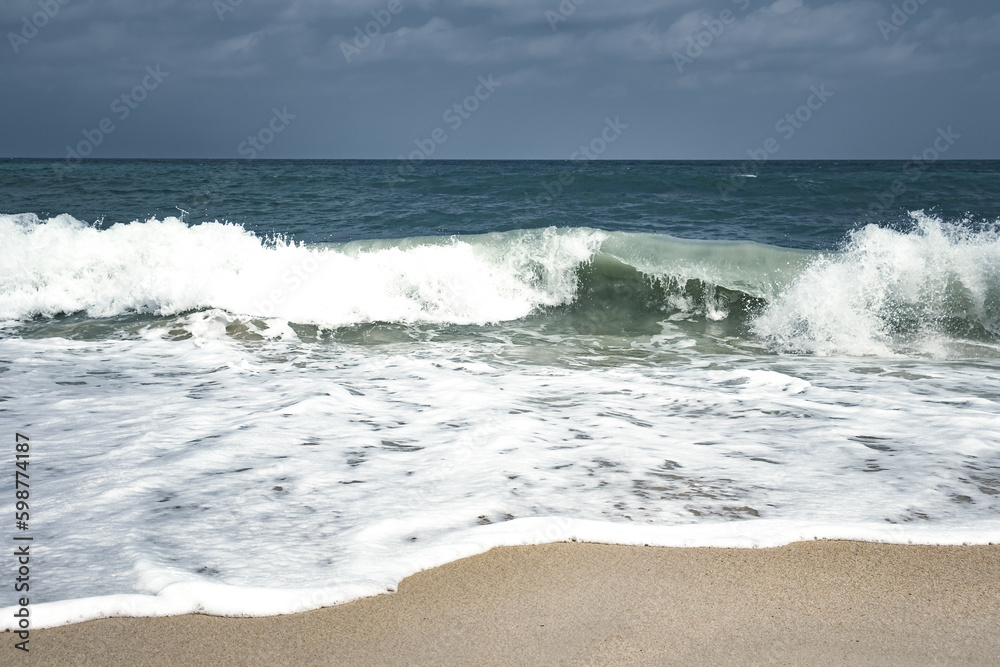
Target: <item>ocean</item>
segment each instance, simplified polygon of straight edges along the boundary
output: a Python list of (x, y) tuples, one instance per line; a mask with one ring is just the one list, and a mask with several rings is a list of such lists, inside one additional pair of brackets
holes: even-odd
[[(307, 610), (393, 590), (405, 576), (498, 546), (572, 540), (645, 545), (765, 547), (818, 538), (954, 545), (1000, 543), (1000, 162), (666, 162), (314, 161), (2, 160), (0, 164), (0, 404), (7, 545), (30, 544), (30, 595), (3, 585), (0, 629), (15, 629), (20, 595), (30, 596), (33, 629), (102, 617), (182, 614), (269, 615)], [(27, 521), (14, 524), (16, 462), (31, 485)], [(17, 568), (10, 555), (1, 562), (6, 577)]]

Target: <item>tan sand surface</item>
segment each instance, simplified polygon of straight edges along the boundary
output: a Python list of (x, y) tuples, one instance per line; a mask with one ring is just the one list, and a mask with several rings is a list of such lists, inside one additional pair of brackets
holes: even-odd
[(881, 665), (965, 664), (1000, 665), (1000, 546), (958, 547), (903, 546), (826, 541), (761, 550), (649, 548), (572, 543), (503, 548), (414, 575), (403, 582), (397, 592), (322, 610), (280, 617), (241, 619), (194, 616), (152, 619), (110, 619), (32, 632), (29, 657), (12, 649), (12, 635), (3, 633), (3, 665), (616, 665), (782, 664)]

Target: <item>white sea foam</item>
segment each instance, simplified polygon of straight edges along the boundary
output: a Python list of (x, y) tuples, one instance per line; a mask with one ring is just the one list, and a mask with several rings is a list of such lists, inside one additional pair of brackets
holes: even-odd
[(917, 228), (907, 233), (870, 225), (853, 232), (844, 250), (816, 260), (776, 297), (754, 324), (754, 331), (781, 350), (821, 354), (882, 355), (914, 352), (936, 356), (948, 355), (948, 341), (981, 334), (994, 339), (1000, 335), (1000, 237), (994, 229), (974, 232), (964, 225), (950, 224), (920, 211), (911, 214)]
[[(631, 544), (765, 546), (818, 537), (930, 543), (983, 543), (1000, 541), (1000, 374), (997, 362), (885, 361), (876, 366), (814, 357), (699, 356), (693, 347), (686, 363), (567, 366), (511, 363), (520, 344), (491, 339), (378, 347), (300, 342), (290, 333), (249, 344), (233, 337), (234, 316), (210, 310), (150, 328), (139, 339), (80, 341), (53, 338), (0, 340), (0, 372), (5, 420), (32, 436), (33, 551), (43, 557), (31, 593), (34, 628), (115, 614), (155, 615), (202, 611), (215, 614), (258, 615), (304, 610), (390, 590), (407, 574), (497, 546), (574, 539)], [(184, 328), (192, 337), (174, 341), (171, 327)], [(5, 627), (10, 627), (11, 609), (0, 609)]]
[[(307, 247), (264, 242), (236, 226), (156, 220), (98, 230), (69, 218), (1, 217), (0, 317), (17, 320), (0, 335), (0, 408), (6, 421), (31, 436), (33, 554), (40, 559), (31, 592), (33, 628), (114, 615), (214, 614), (263, 615), (305, 610), (391, 590), (406, 575), (497, 546), (567, 540), (693, 546), (773, 546), (801, 539), (834, 538), (945, 544), (1000, 542), (1000, 359), (947, 360), (897, 354), (905, 346), (923, 353), (958, 324), (996, 333), (996, 242), (989, 232), (974, 233), (922, 215), (914, 232), (859, 229), (842, 252), (822, 257), (754, 244), (714, 244), (582, 229), (518, 232), (452, 239), (415, 239)], [(371, 321), (473, 323), (507, 321), (579, 298), (586, 266), (613, 280), (677, 284), (648, 327), (627, 335), (564, 332), (545, 319), (450, 333), (441, 327), (375, 344), (341, 329), (324, 338), (298, 323), (333, 327)], [(808, 355), (746, 354), (748, 342), (706, 349), (709, 341), (727, 341), (715, 286), (768, 300), (755, 328), (776, 348), (834, 354), (886, 354), (878, 360)], [(62, 312), (107, 316), (149, 311), (163, 318), (129, 318), (112, 335), (79, 332), (80, 318), (25, 321)], [(593, 307), (617, 314), (613, 297)], [(696, 304), (691, 289), (712, 293)], [(696, 310), (705, 317), (686, 328)]]
[(767, 302), (751, 329), (777, 351), (857, 355), (923, 354), (942, 357), (955, 353), (956, 343), (995, 356), (1000, 335), (1000, 238), (993, 230), (976, 231), (917, 212), (913, 231), (901, 231), (871, 226), (853, 232), (843, 250), (823, 256), (757, 244), (686, 241), (664, 236), (604, 232), (584, 228), (519, 231), (460, 238), (406, 239), (308, 247), (278, 240), (267, 243), (236, 225), (213, 223), (189, 225), (175, 218), (119, 224), (101, 231), (65, 215), (42, 222), (32, 215), (0, 216), (0, 237), (6, 250), (0, 258), (0, 321), (82, 312), (94, 318), (136, 313), (167, 315), (215, 307), (230, 313), (333, 328), (368, 322), (482, 324), (514, 321), (545, 308), (573, 303), (580, 296), (580, 267), (593, 263), (612, 280), (621, 278), (624, 267), (664, 287), (661, 310), (693, 312), (715, 322), (729, 317), (728, 300), (717, 298), (716, 288), (730, 289)]
[(0, 259), (0, 319), (14, 320), (38, 315), (83, 312), (92, 317), (108, 317), (136, 311), (168, 315), (199, 308), (220, 308), (230, 312), (255, 316), (276, 316), (290, 321), (334, 327), (371, 321), (477, 324), (518, 319), (541, 307), (571, 302), (576, 290), (576, 268), (592, 256), (605, 234), (590, 230), (527, 232), (499, 247), (486, 244), (475, 245), (456, 239), (429, 239), (407, 245), (373, 244), (317, 248), (282, 242), (266, 243), (237, 225), (214, 223), (189, 225), (175, 218), (118, 224), (102, 231), (65, 215), (42, 222), (32, 215), (0, 216), (0, 235), (5, 251)]
[[(452, 537), (450, 544), (420, 549), (419, 556), (381, 562), (370, 580), (328, 587), (280, 589), (255, 586), (236, 586), (200, 581), (162, 581), (149, 586), (150, 594), (119, 594), (46, 603), (34, 608), (34, 628), (45, 628), (110, 617), (157, 617), (196, 613), (235, 617), (270, 616), (308, 611), (396, 590), (398, 583), (415, 572), (483, 553), (495, 547), (532, 545), (568, 541), (640, 546), (743, 548), (768, 548), (810, 540), (848, 540), (903, 544), (960, 545), (983, 542), (1000, 543), (1000, 525), (985, 530), (978, 526), (927, 529), (919, 526), (902, 527), (888, 535), (883, 524), (849, 526), (785, 521), (756, 521), (752, 527), (733, 523), (692, 526), (625, 525), (574, 519), (542, 518), (513, 520), (502, 524), (483, 526)], [(2, 615), (11, 616), (16, 607), (0, 609)]]
[[(28, 214), (0, 217), (0, 239), (9, 251), (0, 258), (0, 321), (83, 313), (90, 317), (113, 317), (136, 312), (167, 316), (192, 310), (217, 308), (233, 314), (334, 328), (371, 322), (481, 324), (513, 321), (547, 308), (573, 303), (580, 294), (579, 270), (589, 264), (613, 281), (631, 273), (667, 288), (660, 308), (700, 314), (714, 321), (727, 318), (728, 306), (715, 297), (716, 286), (771, 299), (798, 274), (810, 254), (753, 243), (688, 241), (660, 235), (605, 232), (584, 228), (525, 230), (457, 238), (419, 238), (307, 246), (281, 240), (265, 241), (235, 225), (215, 223), (189, 225), (175, 218), (115, 225), (100, 230), (65, 215), (43, 221)], [(689, 293), (689, 282), (700, 281), (701, 292)]]

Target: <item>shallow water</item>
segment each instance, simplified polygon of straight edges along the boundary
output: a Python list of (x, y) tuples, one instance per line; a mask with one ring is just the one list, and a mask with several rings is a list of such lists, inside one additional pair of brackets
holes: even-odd
[[(560, 202), (542, 201), (529, 185), (568, 166), (558, 163), (433, 163), (404, 182), (393, 181), (393, 163), (84, 163), (67, 172), (62, 187), (44, 179), (53, 163), (6, 161), (0, 232), (0, 411), (9, 431), (31, 436), (32, 547), (39, 560), (31, 592), (35, 627), (102, 616), (181, 613), (270, 614), (306, 609), (385, 591), (410, 573), (499, 545), (571, 539), (647, 544), (765, 546), (818, 536), (932, 544), (1000, 541), (1000, 244), (995, 163), (946, 164), (924, 178), (921, 205), (876, 221), (855, 214), (867, 205), (865, 193), (899, 175), (895, 163), (779, 163), (734, 197), (721, 198), (713, 186), (733, 168), (725, 163), (621, 163), (588, 166)], [(216, 187), (202, 214), (165, 215), (168, 203), (186, 210), (205, 187)]]

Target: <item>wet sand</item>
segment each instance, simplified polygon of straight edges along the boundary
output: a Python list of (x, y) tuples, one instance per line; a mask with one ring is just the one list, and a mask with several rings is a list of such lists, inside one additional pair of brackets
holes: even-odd
[(3, 664), (74, 665), (387, 665), (854, 664), (904, 665), (939, 664), (1000, 665), (1000, 546), (936, 547), (825, 541), (800, 543), (774, 549), (688, 549), (564, 543), (529, 547), (505, 547), (412, 576), (401, 583), (398, 592), (312, 612), (269, 618), (222, 618), (197, 615), (154, 619), (108, 619), (32, 632), (29, 655), (13, 650), (13, 635), (4, 633)]

